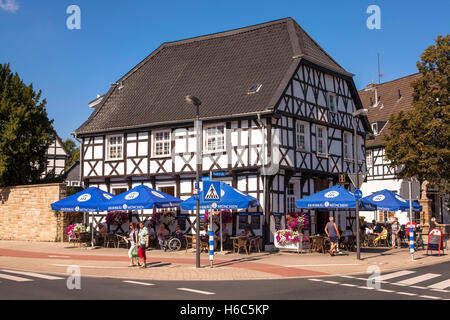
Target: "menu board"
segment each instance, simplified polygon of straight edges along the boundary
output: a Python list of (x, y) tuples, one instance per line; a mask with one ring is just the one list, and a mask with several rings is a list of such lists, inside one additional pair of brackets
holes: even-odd
[(281, 215), (279, 214), (274, 214), (275, 230), (277, 230), (277, 231), (281, 229)]
[(252, 214), (251, 217), (251, 228), (254, 229), (260, 229), (260, 219), (261, 221), (260, 217), (261, 217), (259, 213), (255, 214)]
[(439, 251), (439, 256), (440, 254), (440, 250), (443, 249), (441, 245), (442, 245), (442, 232), (438, 229), (434, 229), (430, 231), (428, 241), (427, 254), (429, 250), (430, 251)]

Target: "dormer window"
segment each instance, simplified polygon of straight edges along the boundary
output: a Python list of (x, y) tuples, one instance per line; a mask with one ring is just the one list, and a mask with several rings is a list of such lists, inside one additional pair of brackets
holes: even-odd
[(398, 89), (398, 99), (401, 99), (402, 97), (400, 89)]
[(378, 134), (378, 127), (377, 123), (372, 123), (371, 126), (372, 130), (374, 134)]
[(370, 106), (373, 106), (374, 105), (372, 97), (370, 97)]
[(262, 86), (262, 84), (257, 84), (253, 86), (248, 90), (247, 94), (254, 94), (259, 92)]

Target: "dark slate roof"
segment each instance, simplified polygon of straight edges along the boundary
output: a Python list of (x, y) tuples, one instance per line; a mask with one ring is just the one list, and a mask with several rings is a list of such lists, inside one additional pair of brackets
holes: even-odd
[(76, 161), (67, 171), (67, 176), (66, 181), (80, 181), (80, 161)]
[[(272, 111), (282, 94), (295, 70), (302, 59), (348, 77), (354, 76), (347, 72), (335, 61), (291, 18), (284, 19), (239, 29), (179, 41), (164, 43), (156, 50), (112, 86), (100, 104), (83, 125), (75, 133), (80, 134), (153, 126), (174, 122), (191, 121), (195, 116), (195, 108), (184, 101), (185, 96), (194, 95), (201, 99), (200, 116), (203, 120)], [(261, 90), (255, 94), (248, 95), (246, 91), (256, 84), (262, 84)]]
[[(406, 111), (412, 109), (413, 95), (413, 88), (410, 83), (422, 76), (420, 73), (416, 73), (388, 82), (376, 85), (379, 99), (377, 106), (372, 106), (370, 100), (372, 97), (372, 101), (375, 105), (375, 90), (366, 90), (370, 85), (364, 89), (359, 91), (360, 99), (364, 107), (369, 110), (368, 119), (371, 124), (375, 122), (387, 122), (383, 129), (378, 127), (378, 130), (383, 130), (371, 140), (366, 140), (366, 145), (367, 147), (382, 145), (383, 143), (383, 138), (390, 132), (389, 127), (389, 117), (394, 114), (396, 114), (401, 110)], [(399, 91), (400, 90), (401, 97), (399, 100)]]

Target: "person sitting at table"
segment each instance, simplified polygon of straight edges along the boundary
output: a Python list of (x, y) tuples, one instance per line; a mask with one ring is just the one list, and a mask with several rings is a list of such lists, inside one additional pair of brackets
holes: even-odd
[(104, 236), (109, 233), (108, 232), (107, 228), (104, 224), (100, 223), (98, 225), (99, 231), (96, 231), (96, 235), (100, 237), (104, 237)]
[[(223, 241), (225, 242), (229, 239), (230, 235), (228, 229), (227, 229), (225, 224), (222, 224), (222, 233)], [(220, 230), (219, 232), (219, 237), (220, 235)]]
[(239, 236), (243, 237), (247, 237), (249, 236), (249, 232), (248, 229), (243, 229), (245, 230), (242, 230)]
[(253, 230), (252, 229), (251, 224), (247, 223), (245, 229), (246, 233), (247, 231), (247, 236), (251, 237), (255, 237), (256, 236)]
[(177, 224), (175, 228), (175, 236), (181, 241), (183, 241), (185, 237), (184, 238), (184, 234), (179, 225)]
[(383, 225), (381, 226), (382, 230), (381, 232), (376, 235), (378, 235), (374, 240), (374, 246), (377, 246), (378, 242), (382, 239), (386, 239), (388, 234), (387, 228)]
[(166, 251), (166, 246), (165, 242), (170, 233), (169, 232), (164, 225), (165, 224), (161, 224), (160, 227), (157, 232), (157, 236), (160, 247), (162, 250)]
[(365, 232), (366, 235), (373, 234), (374, 232), (372, 225), (371, 226), (370, 224), (366, 227)]

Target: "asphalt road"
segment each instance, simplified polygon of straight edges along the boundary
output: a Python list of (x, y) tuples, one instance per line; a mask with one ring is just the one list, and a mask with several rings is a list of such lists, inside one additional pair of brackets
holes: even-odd
[(329, 277), (274, 280), (228, 281), (141, 281), (122, 279), (81, 277), (79, 284), (79, 289), (76, 288), (77, 282), (72, 278), (57, 275), (53, 277), (42, 274), (23, 273), (19, 271), (0, 269), (0, 300), (28, 300), (32, 299), (49, 300), (125, 300), (129, 299), (138, 300), (249, 300), (426, 300), (435, 300), (450, 299), (450, 262), (439, 264), (406, 270), (395, 271), (380, 275), (382, 281), (377, 288), (377, 281), (369, 281), (369, 288), (366, 281), (371, 275), (358, 275), (347, 277)]

